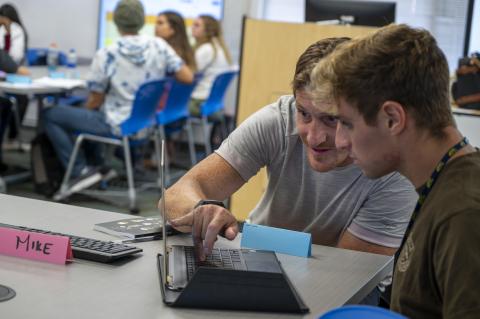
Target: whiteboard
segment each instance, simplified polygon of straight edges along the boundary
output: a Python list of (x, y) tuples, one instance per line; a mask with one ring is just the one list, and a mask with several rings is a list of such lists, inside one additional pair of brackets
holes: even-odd
[[(222, 19), (223, 11), (223, 0), (141, 0), (145, 10), (145, 26), (140, 30), (140, 34), (154, 35), (155, 24), (156, 18), (159, 13), (167, 10), (177, 12), (185, 18), (188, 27), (193, 19), (203, 14), (210, 15), (219, 20)], [(113, 12), (119, 0), (101, 0), (99, 11), (98, 36), (97, 47), (100, 48), (113, 44), (120, 36), (113, 21)]]

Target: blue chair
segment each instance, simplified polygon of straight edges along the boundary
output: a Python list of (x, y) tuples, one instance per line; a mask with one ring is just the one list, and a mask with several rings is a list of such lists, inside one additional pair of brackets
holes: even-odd
[[(47, 60), (48, 48), (30, 48), (28, 49), (27, 50), (26, 57), (26, 61), (28, 66), (42, 66), (47, 65)], [(67, 57), (65, 53), (59, 50), (58, 63), (61, 67), (67, 65)]]
[[(210, 141), (210, 136), (208, 126), (209, 116), (220, 111), (223, 111), (224, 107), (224, 98), (229, 85), (233, 79), (238, 73), (238, 71), (228, 71), (223, 73), (218, 74), (214, 81), (209, 95), (205, 102), (201, 106), (200, 113), (203, 130), (205, 147), (206, 155), (207, 157), (212, 151), (212, 147)], [(226, 138), (227, 131), (224, 114), (223, 113), (220, 119), (222, 127), (223, 135)]]
[[(166, 134), (165, 129), (166, 125), (181, 121), (186, 121), (184, 126), (187, 132), (190, 157), (192, 166), (196, 164), (196, 155), (193, 134), (190, 115), (188, 107), (191, 96), (192, 93), (201, 76), (197, 74), (191, 84), (184, 84), (172, 79), (167, 83), (168, 91), (168, 96), (163, 109), (156, 114), (156, 121), (161, 140), (165, 140)], [(166, 180), (170, 181), (170, 173), (168, 167), (168, 156), (165, 156), (166, 176)]]
[[(80, 133), (77, 138), (60, 189), (54, 197), (55, 200), (62, 200), (74, 193), (68, 186), (72, 170), (81, 145), (84, 140), (88, 140), (123, 147), (127, 175), (129, 206), (131, 213), (138, 213), (138, 209), (136, 201), (136, 191), (134, 183), (132, 162), (130, 150), (130, 146), (135, 143), (131, 138), (139, 132), (150, 128), (155, 130), (155, 116), (157, 107), (165, 87), (166, 79), (147, 82), (141, 85), (137, 91), (134, 99), (131, 113), (129, 118), (119, 125), (119, 135), (101, 136), (90, 134)], [(158, 135), (154, 133), (156, 152), (157, 156), (159, 153), (159, 146)], [(124, 191), (119, 194), (110, 190), (109, 194), (124, 196)], [(160, 178), (161, 170), (158, 166), (158, 173)]]
[(401, 315), (383, 308), (363, 305), (351, 305), (349, 306), (345, 306), (333, 309), (325, 313), (318, 318), (320, 319), (408, 319)]

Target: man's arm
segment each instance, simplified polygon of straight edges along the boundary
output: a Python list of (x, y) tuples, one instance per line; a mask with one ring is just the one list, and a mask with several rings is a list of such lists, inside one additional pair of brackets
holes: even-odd
[(18, 67), (18, 68), (16, 73), (20, 75), (23, 75), (27, 76), (31, 74), (30, 73), (29, 69), (23, 66), (22, 66)]
[(86, 104), (86, 107), (89, 109), (97, 109), (103, 104), (105, 97), (105, 93), (93, 92), (92, 90), (89, 94)]
[(242, 186), (245, 182), (236, 170), (226, 161), (220, 156), (214, 153), (195, 166), (176, 183), (166, 191), (166, 210), (168, 213), (168, 218), (174, 227), (184, 232), (192, 232), (194, 244), (200, 254), (202, 260), (206, 254), (210, 253), (218, 234), (224, 233), (225, 237), (231, 240), (235, 238), (238, 232), (237, 222), (233, 214), (226, 209), (216, 205), (205, 205), (194, 209), (194, 206), (202, 199), (210, 199), (223, 200), (231, 195)]
[(339, 241), (336, 247), (386, 255), (393, 255), (400, 244), (415, 206), (418, 196), (412, 184), (398, 173), (394, 173), (371, 182), (373, 187), (369, 189), (368, 196), (361, 206), (358, 212), (346, 230), (341, 236)]
[(397, 248), (393, 248), (379, 245), (368, 242), (361, 239), (355, 236), (347, 230), (346, 230), (342, 236), (337, 246), (339, 248), (347, 249), (366, 252), (385, 255), (392, 255), (396, 252)]
[(475, 93), (477, 94), (473, 94), (459, 97), (456, 101), (455, 99), (456, 104), (461, 107), (462, 106), (466, 104), (480, 102), (480, 93)]
[(175, 77), (179, 82), (186, 83), (188, 84), (193, 82), (193, 74), (191, 70), (185, 64), (175, 73)]

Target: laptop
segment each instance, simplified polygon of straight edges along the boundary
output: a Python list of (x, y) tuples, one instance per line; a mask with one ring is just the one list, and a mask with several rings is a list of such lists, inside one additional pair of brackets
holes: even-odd
[[(168, 245), (168, 236), (163, 236), (163, 244), (162, 253), (157, 255), (157, 263), (162, 296), (165, 304), (176, 307), (260, 311), (305, 313), (309, 310), (289, 280), (274, 252), (248, 249), (239, 249), (215, 248), (205, 261), (200, 262), (195, 253), (193, 246), (175, 245)], [(165, 143), (162, 139), (161, 150), (161, 192), (160, 209), (164, 226), (166, 224), (165, 189)]]

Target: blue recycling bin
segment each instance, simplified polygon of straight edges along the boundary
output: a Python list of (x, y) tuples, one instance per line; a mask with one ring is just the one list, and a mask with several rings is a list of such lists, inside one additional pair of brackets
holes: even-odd
[(383, 308), (363, 305), (353, 305), (351, 306), (345, 306), (337, 308), (331, 310), (319, 317), (319, 319), (406, 319), (408, 318), (401, 315)]

